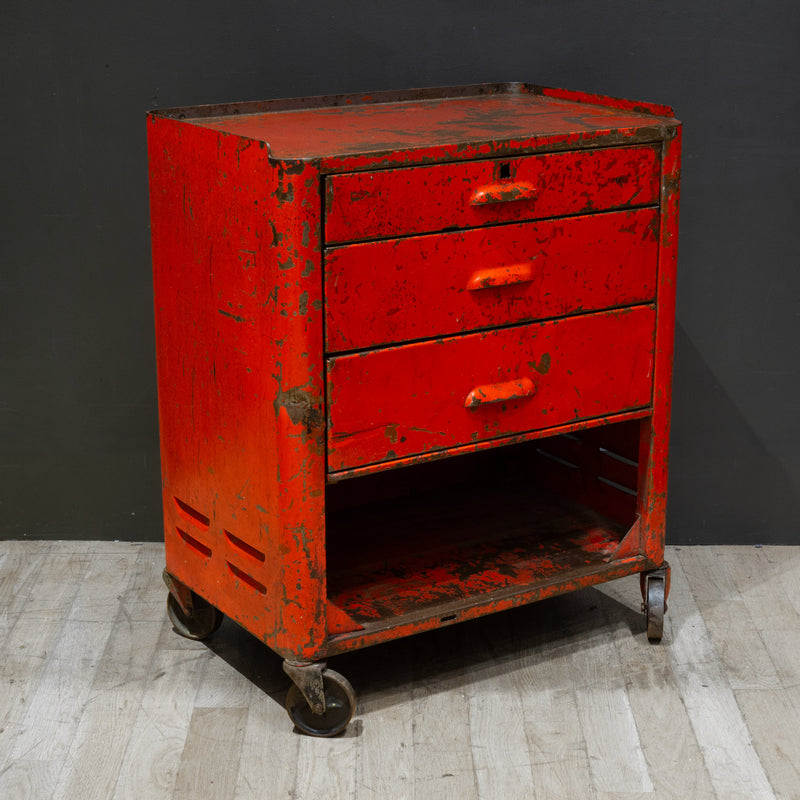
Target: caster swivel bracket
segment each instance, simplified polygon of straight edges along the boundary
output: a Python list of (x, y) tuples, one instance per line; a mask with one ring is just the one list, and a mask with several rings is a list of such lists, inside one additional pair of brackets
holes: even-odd
[(169, 592), (178, 604), (180, 608), (187, 616), (191, 617), (193, 613), (194, 607), (192, 592), (189, 588), (175, 578), (164, 568), (162, 575), (163, 580)]
[(327, 666), (326, 662), (299, 662), (284, 660), (283, 665), (283, 670), (295, 684), (306, 700), (313, 713), (321, 716), (326, 710), (326, 701), (323, 677), (323, 673)]

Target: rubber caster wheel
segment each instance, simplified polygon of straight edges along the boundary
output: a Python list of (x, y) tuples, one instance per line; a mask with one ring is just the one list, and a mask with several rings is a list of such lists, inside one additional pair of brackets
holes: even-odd
[(185, 613), (171, 592), (167, 597), (167, 610), (168, 616), (176, 632), (186, 638), (194, 640), (203, 640), (215, 632), (220, 626), (225, 616), (218, 609), (196, 594), (192, 593), (193, 612), (189, 615)]
[(666, 608), (665, 595), (665, 580), (657, 578), (651, 578), (647, 583), (647, 596), (645, 602), (645, 610), (647, 622), (647, 638), (652, 643), (659, 643), (663, 637), (664, 617)]
[(287, 694), (285, 706), (291, 720), (300, 731), (309, 735), (319, 737), (332, 737), (342, 732), (347, 726), (353, 715), (356, 705), (356, 697), (353, 688), (347, 679), (335, 671), (326, 669), (323, 674), (326, 710), (320, 715), (314, 713), (303, 695), (296, 685), (292, 684)]
[(671, 570), (668, 563), (664, 562), (663, 567), (640, 574), (640, 586), (643, 600), (642, 609), (646, 616), (647, 624), (647, 636), (649, 641), (654, 644), (660, 642), (663, 636), (664, 619), (667, 609), (667, 600), (669, 595)]

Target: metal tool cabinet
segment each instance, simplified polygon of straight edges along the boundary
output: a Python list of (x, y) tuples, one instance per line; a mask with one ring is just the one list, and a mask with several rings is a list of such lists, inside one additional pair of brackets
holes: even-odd
[(515, 83), (195, 107), (152, 112), (148, 121), (168, 611), (178, 633), (203, 639), (228, 615), (280, 655), (293, 684), (286, 700), (291, 719), (305, 732), (330, 736), (346, 727), (356, 702), (349, 682), (324, 664), (329, 656), (502, 610), (626, 575), (641, 572), (648, 636), (660, 639), (668, 589), (664, 537), (677, 234), (680, 124), (667, 107)]

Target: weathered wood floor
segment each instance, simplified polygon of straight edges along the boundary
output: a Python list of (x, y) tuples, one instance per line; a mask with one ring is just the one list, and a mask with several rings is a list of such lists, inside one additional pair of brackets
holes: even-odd
[(637, 579), (631, 578), (493, 617), (340, 657), (332, 665), (349, 678), (359, 694), (358, 714), (345, 735), (333, 740), (310, 739), (294, 733), (281, 704), (287, 683), (277, 657), (228, 620), (208, 645), (180, 639), (165, 620), (162, 578), (163, 547), (154, 544), (0, 542), (0, 798), (153, 799), (269, 798), (483, 799), (572, 798), (800, 798), (800, 548), (700, 547), (671, 549), (672, 592), (664, 645), (654, 647), (646, 642)]

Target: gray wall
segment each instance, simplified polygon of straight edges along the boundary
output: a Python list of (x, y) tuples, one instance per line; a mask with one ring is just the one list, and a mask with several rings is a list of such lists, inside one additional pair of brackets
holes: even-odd
[(800, 73), (800, 14), (797, 2), (590, 0), (349, 2), (259, 3), (162, 2), (12, 2), (4, 5), (0, 52), (3, 98), (2, 316), (0, 320), (0, 535), (10, 538), (160, 539), (159, 472), (148, 222), (144, 111), (151, 107), (300, 95), (513, 80), (580, 89), (671, 104), (685, 124), (681, 243), (669, 533), (671, 542), (798, 542), (800, 538), (800, 346), (800, 223), (797, 77)]

